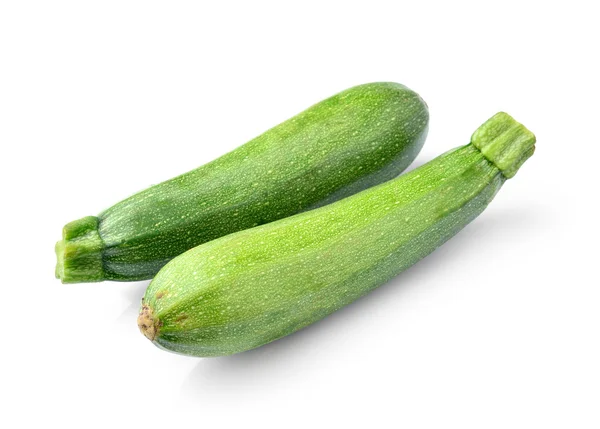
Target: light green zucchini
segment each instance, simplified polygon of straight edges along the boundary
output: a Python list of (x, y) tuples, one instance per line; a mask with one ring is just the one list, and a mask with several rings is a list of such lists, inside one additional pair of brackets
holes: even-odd
[(315, 105), (287, 121), (280, 124), (235, 150), (197, 169), (145, 190), (116, 204), (99, 215), (86, 217), (67, 224), (63, 230), (63, 239), (56, 244), (57, 261), (56, 276), (66, 283), (111, 280), (131, 281), (151, 278), (172, 258), (195, 246), (228, 234), (283, 218), (342, 198), (395, 177), (407, 167), (420, 151), (427, 133), (428, 119), (427, 106), (415, 92), (398, 83), (371, 83), (346, 90)]
[(226, 236), (188, 251), (171, 261), (159, 272), (146, 291), (138, 321), (141, 331), (159, 347), (183, 354), (199, 356), (219, 356), (245, 351), (265, 344), (305, 327), (353, 301), (392, 278), (431, 252), (459, 231), (483, 211), (507, 179), (513, 176), (525, 160), (533, 154), (535, 139), (532, 133), (505, 113), (499, 113), (482, 125), (472, 136), (471, 143), (448, 152), (407, 174), (327, 206), (268, 224)]

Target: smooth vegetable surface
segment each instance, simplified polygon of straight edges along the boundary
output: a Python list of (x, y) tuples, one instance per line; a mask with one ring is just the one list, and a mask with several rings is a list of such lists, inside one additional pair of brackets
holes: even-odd
[(397, 83), (373, 83), (355, 87), (322, 101), (233, 151), (197, 169), (147, 189), (118, 203), (100, 214), (71, 222), (64, 227), (63, 238), (56, 246), (57, 259), (56, 276), (64, 282), (84, 282), (108, 280), (140, 280), (150, 278), (172, 258), (195, 246), (228, 234), (283, 218), (342, 198), (395, 177), (409, 165), (422, 147), (427, 132), (428, 118), (427, 106), (416, 93)]
[(198, 356), (215, 356), (232, 354), (260, 346), (303, 328), (351, 302), (392, 278), (431, 252), (459, 231), (483, 211), (507, 178), (512, 177), (525, 160), (533, 154), (535, 139), (532, 133), (505, 113), (499, 113), (482, 125), (472, 136), (471, 143), (444, 154), (410, 173), (327, 206), (255, 228), (236, 233), (197, 247), (174, 259), (161, 270), (147, 289), (138, 321), (141, 331), (158, 346), (175, 352)]

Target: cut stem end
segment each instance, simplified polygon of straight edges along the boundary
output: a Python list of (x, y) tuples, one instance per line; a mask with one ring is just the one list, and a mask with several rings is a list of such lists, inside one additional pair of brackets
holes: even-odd
[(71, 222), (63, 227), (63, 239), (56, 243), (55, 249), (57, 260), (55, 275), (64, 283), (95, 282), (101, 281), (105, 279), (105, 275), (103, 267), (102, 254), (105, 246), (103, 241), (99, 234), (98, 229), (99, 221), (97, 217), (89, 216), (84, 218)]
[(533, 133), (506, 113), (500, 112), (495, 115), (478, 128), (473, 135), (470, 142), (481, 151), (483, 155), (499, 169), (507, 179), (513, 177), (521, 166), (534, 152), (536, 139)]

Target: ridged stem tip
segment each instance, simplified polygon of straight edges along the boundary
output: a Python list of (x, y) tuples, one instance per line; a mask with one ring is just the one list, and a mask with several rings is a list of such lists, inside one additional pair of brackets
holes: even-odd
[(105, 275), (103, 265), (102, 255), (105, 245), (98, 231), (99, 219), (93, 216), (89, 216), (69, 223), (63, 228), (63, 239), (56, 243), (55, 249), (57, 260), (55, 275), (64, 283), (95, 282), (105, 280)]
[(536, 139), (533, 133), (506, 113), (500, 112), (495, 115), (478, 128), (472, 136), (471, 143), (481, 151), (483, 155), (499, 169), (507, 179), (513, 177), (521, 166), (534, 152)]

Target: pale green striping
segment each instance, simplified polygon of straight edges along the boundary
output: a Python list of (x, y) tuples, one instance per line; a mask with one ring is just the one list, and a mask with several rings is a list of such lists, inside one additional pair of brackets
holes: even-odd
[(168, 264), (157, 276), (148, 289), (145, 300), (162, 324), (156, 343), (176, 352), (205, 356), (229, 354), (253, 348), (286, 335), (331, 313), (388, 280), (438, 247), (482, 211), (502, 184), (502, 177), (498, 169), (488, 162), (475, 147), (470, 145), (442, 156), (407, 175), (326, 207), (222, 238), (189, 251)]
[(276, 340), (324, 317), (377, 287), (423, 258), (458, 232), (483, 211), (509, 176), (502, 173), (509, 170), (513, 175), (534, 148), (535, 137), (507, 114), (498, 114), (483, 124), (472, 139), (483, 147), (488, 140), (495, 150), (486, 156), (473, 143), (446, 153), (410, 173), (327, 206), (266, 225), (229, 235), (186, 252), (166, 265), (151, 283), (144, 297), (143, 314), (152, 314), (151, 318), (143, 317), (140, 324), (142, 331), (160, 347), (175, 352), (199, 356), (218, 356), (241, 352)]

